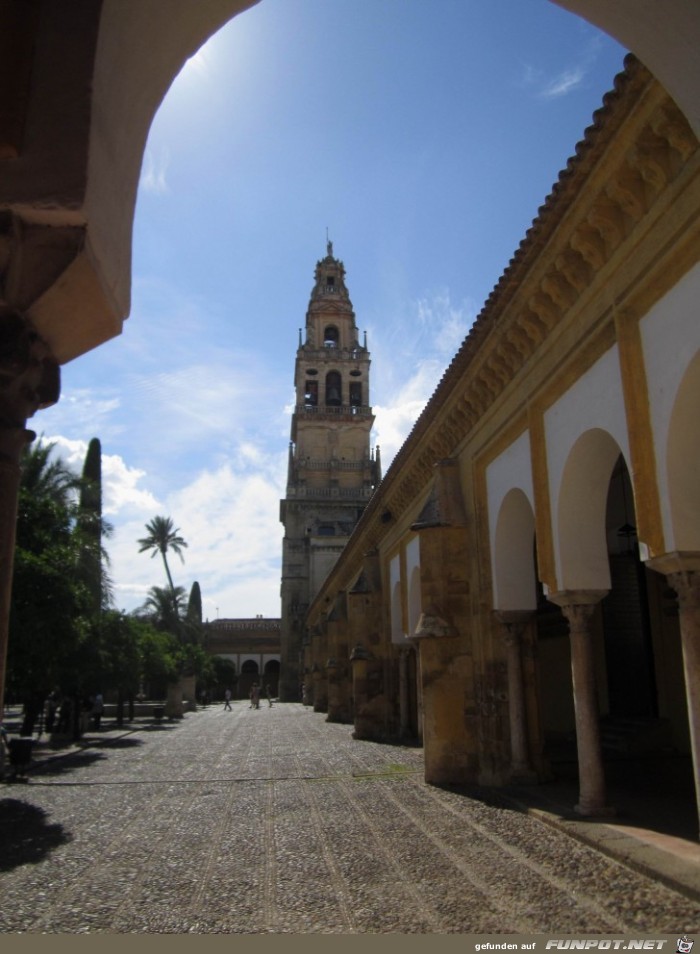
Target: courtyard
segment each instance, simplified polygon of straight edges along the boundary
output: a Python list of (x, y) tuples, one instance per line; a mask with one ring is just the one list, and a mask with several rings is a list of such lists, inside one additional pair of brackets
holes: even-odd
[[(505, 797), (425, 785), (422, 749), (353, 740), (351, 726), (325, 722), (325, 716), (299, 704), (281, 704), (254, 710), (239, 700), (230, 713), (217, 705), (188, 714), (179, 722), (140, 721), (125, 729), (107, 728), (66, 753), (36, 759), (26, 783), (0, 786), (0, 930), (5, 933), (341, 934), (564, 933), (687, 933), (700, 930), (700, 903), (693, 895), (631, 868)], [(698, 864), (692, 844), (685, 868)]]

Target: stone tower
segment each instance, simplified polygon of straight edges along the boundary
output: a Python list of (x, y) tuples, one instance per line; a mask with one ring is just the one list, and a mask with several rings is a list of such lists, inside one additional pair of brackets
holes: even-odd
[(299, 671), (304, 619), (308, 605), (336, 561), (380, 478), (379, 450), (375, 456), (370, 450), (370, 433), (374, 419), (370, 405), (369, 386), (370, 357), (365, 341), (360, 345), (352, 304), (345, 283), (344, 263), (334, 257), (331, 241), (327, 242), (327, 256), (317, 263), (303, 337), (300, 329), (295, 366), (295, 406), (292, 418), (286, 497), (281, 501), (280, 518), (284, 526), (281, 591), (281, 699), (288, 701), (297, 700), (304, 675)]

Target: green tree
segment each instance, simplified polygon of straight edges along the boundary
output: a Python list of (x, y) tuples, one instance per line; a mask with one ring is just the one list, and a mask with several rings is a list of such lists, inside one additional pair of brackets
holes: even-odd
[(41, 439), (35, 443), (28, 445), (23, 452), (21, 463), (21, 489), (29, 496), (43, 500), (50, 500), (57, 506), (69, 508), (74, 504), (75, 494), (80, 484), (79, 478), (65, 464), (61, 459), (50, 459), (55, 446), (55, 442), (46, 443)]
[(182, 670), (181, 646), (177, 638), (169, 633), (156, 630), (142, 621), (143, 628), (139, 640), (143, 682), (148, 687), (151, 698), (161, 698), (165, 695), (167, 685), (176, 682)]
[(142, 607), (137, 611), (137, 615), (149, 621), (158, 631), (165, 632), (177, 637), (181, 636), (180, 623), (185, 603), (185, 591), (183, 587), (175, 587), (173, 592), (161, 587), (154, 586), (150, 588), (146, 599)]
[(195, 626), (201, 627), (202, 623), (202, 601), (200, 584), (196, 581), (192, 585), (189, 597), (187, 611), (187, 620)]
[(75, 529), (78, 479), (61, 460), (52, 458), (54, 445), (40, 442), (27, 448), (22, 458), (8, 653), (8, 691), (25, 702), (25, 732), (32, 732), (34, 721), (48, 692), (58, 686), (72, 694), (82, 691), (85, 673), (89, 663), (87, 616), (89, 605), (88, 594), (74, 571), (79, 557)]
[(100, 681), (102, 685), (115, 689), (121, 694), (129, 694), (138, 692), (141, 676), (141, 659), (139, 648), (140, 625), (139, 621), (121, 611), (109, 610), (101, 615), (97, 628), (99, 639)]
[(111, 604), (112, 596), (111, 582), (107, 573), (108, 558), (102, 544), (103, 537), (110, 534), (111, 526), (104, 521), (102, 515), (102, 490), (101, 445), (98, 438), (93, 438), (89, 444), (84, 463), (81, 481), (76, 528), (80, 549), (80, 558), (78, 564), (78, 574), (91, 596), (91, 610), (96, 617)]

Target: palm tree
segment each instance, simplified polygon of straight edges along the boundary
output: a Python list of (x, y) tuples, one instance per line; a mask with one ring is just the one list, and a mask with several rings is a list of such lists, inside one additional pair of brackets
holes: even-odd
[(140, 547), (138, 552), (152, 551), (152, 558), (159, 552), (162, 557), (172, 596), (175, 604), (175, 589), (167, 559), (167, 554), (170, 549), (178, 555), (183, 563), (182, 549), (187, 547), (187, 543), (179, 534), (179, 529), (174, 527), (172, 518), (163, 516), (155, 516), (146, 526), (149, 535), (139, 540)]
[(183, 587), (175, 587), (172, 592), (164, 588), (153, 586), (149, 591), (145, 602), (136, 615), (147, 617), (158, 630), (170, 633), (175, 636), (179, 636), (180, 616), (185, 606), (185, 591)]
[(80, 478), (69, 469), (60, 458), (49, 460), (55, 447), (55, 442), (45, 442), (41, 438), (37, 443), (26, 447), (23, 453), (20, 466), (22, 487), (31, 497), (48, 499), (59, 506), (68, 508), (75, 503), (76, 493), (80, 485)]

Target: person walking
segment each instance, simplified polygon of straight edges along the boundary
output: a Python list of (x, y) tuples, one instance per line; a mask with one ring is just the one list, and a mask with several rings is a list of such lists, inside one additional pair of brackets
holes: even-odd
[(260, 691), (259, 687), (257, 683), (253, 683), (250, 691), (250, 695), (251, 703), (250, 708), (259, 709), (260, 707)]
[(224, 710), (232, 711), (232, 707), (230, 703), (232, 694), (230, 688), (226, 688), (224, 695), (225, 699)]
[(265, 685), (265, 689), (264, 693), (267, 700), (270, 708), (272, 707), (272, 701), (271, 688), (269, 683)]

